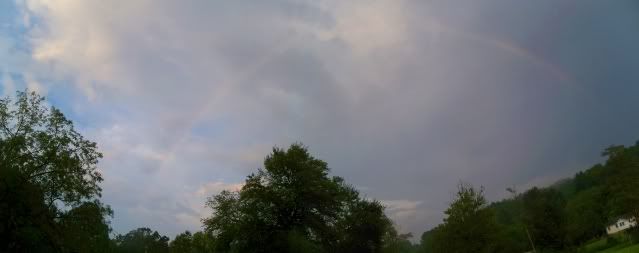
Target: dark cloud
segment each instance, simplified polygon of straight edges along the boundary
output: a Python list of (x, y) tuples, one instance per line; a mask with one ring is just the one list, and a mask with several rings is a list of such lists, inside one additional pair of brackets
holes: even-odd
[(536, 184), (548, 184), (597, 162), (600, 151), (609, 144), (628, 144), (639, 138), (636, 99), (639, 94), (639, 31), (639, 5), (634, 1), (536, 1), (518, 2), (490, 0), (461, 2), (376, 0), (372, 1), (181, 2), (159, 1), (149, 4), (133, 2), (127, 8), (112, 6), (98, 10), (83, 1), (74, 2), (76, 8), (21, 6), (42, 22), (25, 35), (32, 40), (34, 66), (56, 66), (44, 73), (25, 67), (25, 72), (56, 80), (60, 76), (73, 80), (76, 87), (92, 97), (66, 106), (77, 115), (89, 115), (102, 125), (85, 124), (88, 134), (98, 140), (105, 151), (105, 198), (116, 208), (115, 231), (161, 223), (158, 228), (173, 234), (185, 229), (196, 229), (205, 196), (198, 195), (202, 186), (231, 187), (259, 165), (272, 145), (284, 146), (300, 140), (332, 167), (334, 174), (344, 177), (369, 197), (384, 200), (400, 228), (418, 234), (439, 222), (459, 180), (486, 186), (489, 199), (496, 200), (506, 195), (504, 188), (514, 185), (523, 188)]

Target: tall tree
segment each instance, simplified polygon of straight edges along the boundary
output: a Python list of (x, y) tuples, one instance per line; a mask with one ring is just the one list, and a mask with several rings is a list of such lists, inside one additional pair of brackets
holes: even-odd
[[(23, 248), (35, 245), (53, 245), (46, 251), (50, 252), (69, 249), (68, 245), (63, 245), (61, 232), (65, 226), (70, 225), (63, 217), (76, 216), (72, 219), (81, 219), (85, 216), (77, 216), (80, 211), (85, 209), (82, 205), (87, 202), (93, 203), (103, 208), (98, 199), (102, 190), (98, 185), (103, 179), (96, 167), (98, 160), (103, 155), (97, 151), (96, 144), (86, 139), (74, 129), (72, 122), (65, 117), (59, 109), (45, 106), (43, 97), (26, 91), (17, 93), (16, 99), (6, 98), (0, 99), (0, 168), (2, 176), (0, 182), (0, 214), (7, 219), (0, 219), (0, 234), (10, 234), (15, 240), (10, 243), (1, 245), (6, 247)], [(36, 252), (35, 248), (27, 251)], [(81, 224), (86, 221), (77, 221)]]
[(293, 144), (287, 149), (274, 148), (272, 153), (265, 158), (264, 167), (255, 174), (248, 176), (242, 189), (238, 192), (225, 191), (209, 199), (207, 205), (213, 209), (213, 215), (203, 221), (206, 231), (215, 236), (215, 248), (220, 252), (338, 252), (344, 248), (356, 252), (379, 252), (382, 247), (382, 239), (390, 224), (383, 212), (383, 207), (377, 202), (360, 198), (358, 192), (338, 177), (328, 177), (329, 170), (325, 162), (310, 155), (305, 147), (300, 144)]
[(498, 242), (498, 227), (494, 217), (493, 211), (487, 207), (487, 202), (483, 194), (483, 188), (477, 189), (468, 184), (460, 183), (458, 187), (458, 191), (455, 199), (450, 206), (445, 212), (446, 216), (442, 225), (437, 231), (434, 237), (432, 248), (434, 252), (460, 253), (471, 252), (497, 252), (499, 247)]
[(103, 155), (97, 151), (96, 143), (86, 139), (74, 129), (72, 122), (65, 117), (62, 112), (54, 107), (46, 107), (43, 102), (44, 98), (34, 93), (18, 92), (15, 102), (10, 98), (0, 99), (0, 139), (5, 145), (0, 159), (7, 163), (12, 165), (30, 182), (36, 185), (43, 191), (45, 203), (53, 207), (57, 200), (68, 206), (79, 205), (84, 201), (93, 199), (100, 196), (101, 190), (98, 184), (103, 180), (96, 166), (98, 161)]

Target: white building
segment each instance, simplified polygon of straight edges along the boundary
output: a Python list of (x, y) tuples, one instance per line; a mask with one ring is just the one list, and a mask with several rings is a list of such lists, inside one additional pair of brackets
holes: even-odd
[(625, 218), (621, 218), (617, 220), (617, 221), (610, 225), (606, 228), (607, 234), (614, 234), (619, 232), (630, 228), (637, 225), (636, 220), (635, 218), (628, 218), (630, 219)]

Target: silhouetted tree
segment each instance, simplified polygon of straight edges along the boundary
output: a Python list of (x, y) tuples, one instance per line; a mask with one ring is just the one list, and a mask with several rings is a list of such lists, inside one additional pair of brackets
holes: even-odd
[(109, 237), (110, 230), (109, 223), (106, 219), (106, 217), (112, 216), (112, 210), (97, 201), (92, 202), (86, 202), (78, 206), (63, 214), (59, 219), (59, 225), (65, 251), (70, 252), (86, 253), (93, 252), (111, 252), (111, 243)]
[[(71, 121), (65, 118), (61, 111), (53, 107), (44, 106), (44, 98), (34, 93), (18, 92), (15, 101), (10, 98), (0, 99), (0, 174), (0, 217), (0, 233), (4, 239), (9, 238), (7, 242), (0, 245), (0, 252), (3, 246), (7, 251), (50, 252), (73, 250), (76, 245), (63, 245), (70, 242), (65, 237), (66, 228), (83, 224), (97, 225), (93, 222), (101, 218), (79, 215), (87, 210), (83, 203), (92, 203), (102, 210), (109, 209), (102, 206), (98, 200), (101, 190), (98, 184), (103, 179), (95, 166), (102, 154), (97, 151), (95, 143), (87, 140), (75, 130)], [(85, 232), (95, 232), (83, 227)], [(90, 236), (105, 235), (101, 232)], [(73, 242), (78, 245), (84, 242)], [(97, 226), (98, 230), (105, 227)]]
[(219, 252), (339, 252), (344, 249), (354, 252), (380, 252), (383, 244), (383, 236), (388, 230), (390, 224), (383, 212), (383, 207), (377, 202), (360, 198), (358, 192), (338, 177), (328, 177), (329, 170), (326, 163), (311, 156), (305, 147), (299, 144), (293, 144), (286, 150), (277, 148), (264, 160), (264, 167), (255, 174), (248, 176), (242, 189), (238, 192), (225, 191), (209, 199), (207, 205), (213, 209), (213, 215), (204, 220), (206, 231), (215, 237), (215, 249)]
[(456, 198), (445, 212), (446, 216), (441, 227), (437, 229), (433, 239), (433, 244), (432, 248), (433, 252), (458, 253), (475, 252), (479, 253), (486, 252), (497, 252), (499, 247), (498, 244), (498, 228), (494, 216), (493, 211), (487, 207), (487, 202), (483, 195), (483, 188), (478, 190), (469, 185), (460, 183)]
[(4, 158), (16, 167), (28, 181), (36, 185), (43, 191), (45, 203), (53, 207), (56, 200), (68, 206), (80, 205), (83, 201), (93, 199), (100, 196), (101, 189), (98, 184), (103, 178), (97, 169), (96, 165), (102, 154), (97, 151), (96, 143), (84, 139), (82, 135), (75, 130), (71, 121), (65, 118), (61, 111), (54, 107), (48, 108), (43, 104), (44, 98), (34, 93), (18, 92), (15, 103), (10, 98), (0, 99), (0, 139), (8, 143), (2, 156), (11, 155)]
[(165, 236), (161, 236), (159, 233), (148, 228), (138, 228), (131, 231), (124, 235), (117, 235), (115, 239), (115, 251), (119, 253), (169, 253), (169, 238)]
[[(55, 211), (44, 203), (43, 193), (40, 188), (29, 181), (16, 169), (4, 160), (0, 158), (0, 191), (0, 252), (57, 252), (61, 251), (61, 239), (58, 233), (55, 221)], [(0, 151), (3, 145), (0, 139)]]

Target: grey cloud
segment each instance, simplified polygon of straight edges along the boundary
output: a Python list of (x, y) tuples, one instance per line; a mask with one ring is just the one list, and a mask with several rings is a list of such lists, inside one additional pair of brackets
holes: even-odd
[[(639, 121), (635, 119), (639, 60), (639, 33), (633, 28), (639, 17), (634, 1), (599, 2), (595, 1), (536, 2), (484, 1), (373, 1), (313, 1), (239, 2), (235, 1), (185, 2), (163, 1), (107, 4), (101, 11), (82, 1), (73, 2), (76, 8), (31, 9), (41, 20), (44, 33), (31, 33), (38, 56), (34, 65), (55, 65), (53, 77), (68, 76), (81, 89), (95, 92), (95, 96), (84, 113), (111, 112), (95, 120), (105, 125), (89, 125), (90, 132), (112, 156), (104, 158), (105, 197), (116, 209), (115, 230), (160, 222), (170, 235), (195, 226), (175, 217), (194, 216), (205, 197), (188, 195), (209, 182), (240, 183), (248, 172), (260, 166), (260, 161), (272, 145), (285, 146), (295, 141), (304, 141), (318, 157), (327, 161), (335, 174), (360, 187), (366, 196), (401, 203), (418, 203), (402, 218), (389, 211), (401, 228), (418, 234), (441, 221), (443, 210), (449, 202), (459, 179), (487, 187), (488, 198), (496, 201), (510, 185), (529, 186), (531, 182), (548, 182), (571, 174), (597, 161), (600, 150), (606, 145), (634, 142)], [(49, 45), (58, 45), (62, 51), (51, 51)], [(73, 48), (65, 44), (66, 39), (74, 42)], [(117, 125), (121, 130), (108, 132)]]

